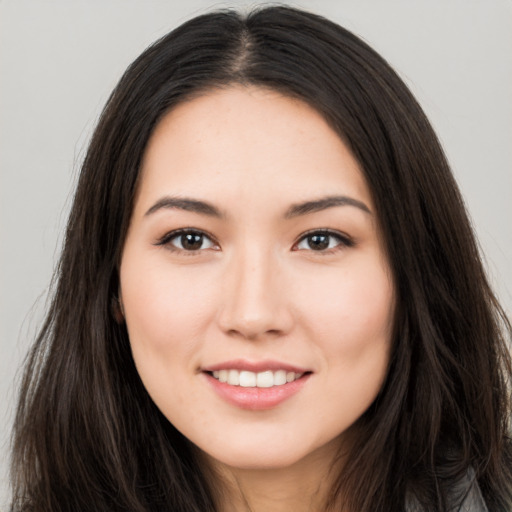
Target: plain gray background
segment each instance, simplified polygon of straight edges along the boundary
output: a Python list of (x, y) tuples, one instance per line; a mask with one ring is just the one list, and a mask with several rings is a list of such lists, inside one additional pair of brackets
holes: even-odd
[[(15, 399), (15, 384), (21, 361), (40, 323), (53, 268), (56, 262), (76, 175), (90, 135), (103, 104), (126, 66), (150, 43), (190, 17), (218, 7), (252, 7), (262, 2), (233, 2), (149, 0), (0, 0), (0, 395), (0, 509), (7, 499), (7, 478), (8, 441)], [(442, 141), (465, 198), (486, 258), (490, 278), (509, 313), (512, 309), (512, 92), (512, 0), (306, 0), (289, 2), (333, 19), (363, 37), (394, 66), (421, 102)]]

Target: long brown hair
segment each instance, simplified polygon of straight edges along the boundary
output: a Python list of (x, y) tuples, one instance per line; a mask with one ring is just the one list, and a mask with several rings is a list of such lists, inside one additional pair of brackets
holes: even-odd
[(152, 45), (129, 67), (109, 99), (94, 134), (83, 165), (68, 225), (51, 307), (27, 361), (16, 418), (12, 469), (13, 489), (12, 511), (215, 511), (211, 490), (189, 443), (162, 415), (146, 392), (135, 369), (125, 325), (115, 320), (115, 303), (118, 287), (118, 266), (136, 192), (142, 155), (154, 128), (168, 110), (196, 94), (232, 83), (255, 84), (301, 99), (317, 109), (346, 142), (361, 165), (375, 202), (396, 287), (397, 303), (392, 356), (387, 380), (375, 402), (358, 421), (357, 437), (329, 501), (335, 504), (342, 495), (348, 508), (357, 512), (400, 511), (411, 495), (428, 511), (447, 509), (447, 488), (470, 470), (475, 475), (491, 512), (512, 509), (512, 448), (509, 436), (511, 407), (509, 386), (512, 370), (507, 344), (512, 328), (489, 287), (464, 205), (438, 140), (418, 103), (388, 64), (356, 36), (322, 17), (286, 7), (267, 7), (243, 17), (232, 11), (215, 12), (192, 19)]

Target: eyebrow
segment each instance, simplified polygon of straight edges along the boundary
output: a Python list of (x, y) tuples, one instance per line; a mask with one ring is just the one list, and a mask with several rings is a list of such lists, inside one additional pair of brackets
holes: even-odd
[(157, 202), (146, 211), (145, 216), (152, 214), (161, 209), (178, 209), (197, 213), (218, 218), (223, 218), (224, 214), (219, 209), (207, 202), (189, 198), (185, 198), (166, 196), (157, 201)]
[(293, 205), (285, 212), (285, 218), (290, 219), (299, 216), (321, 211), (329, 208), (341, 206), (350, 206), (355, 207), (371, 215), (371, 211), (365, 203), (359, 200), (346, 196), (329, 196)]
[[(290, 205), (283, 218), (290, 219), (299, 216), (321, 211), (329, 208), (343, 206), (351, 206), (359, 209), (366, 213), (371, 214), (371, 211), (365, 203), (359, 200), (346, 196), (329, 196), (318, 199)], [(189, 198), (185, 198), (170, 196), (165, 196), (160, 199), (146, 211), (145, 216), (150, 215), (161, 209), (177, 209), (196, 213), (218, 218), (224, 218), (225, 216), (217, 207), (205, 201)]]

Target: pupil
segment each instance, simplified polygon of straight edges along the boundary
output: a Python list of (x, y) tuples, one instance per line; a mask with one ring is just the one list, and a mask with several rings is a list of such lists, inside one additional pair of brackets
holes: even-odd
[(322, 250), (328, 248), (329, 244), (329, 235), (317, 234), (313, 235), (311, 235), (308, 239), (308, 244), (311, 249), (316, 250)]
[(189, 233), (181, 236), (181, 242), (184, 249), (191, 250), (196, 250), (201, 248), (203, 237), (202, 235), (193, 233)]

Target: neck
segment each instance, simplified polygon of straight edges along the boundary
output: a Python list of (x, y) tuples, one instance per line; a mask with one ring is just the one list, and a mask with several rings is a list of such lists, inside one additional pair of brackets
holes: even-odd
[(288, 512), (292, 510), (296, 512), (305, 512), (316, 511), (327, 512), (327, 499), (340, 466), (336, 461), (336, 447), (329, 444), (289, 466), (273, 468), (235, 468), (216, 461), (209, 460), (209, 465), (213, 471), (210, 477), (213, 481), (213, 488), (218, 488), (217, 482), (223, 482), (222, 491), (216, 494), (217, 509), (222, 512)]

